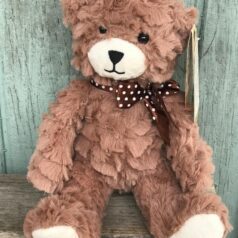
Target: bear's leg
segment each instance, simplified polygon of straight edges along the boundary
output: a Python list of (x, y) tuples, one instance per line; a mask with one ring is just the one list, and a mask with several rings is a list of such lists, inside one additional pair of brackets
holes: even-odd
[(226, 208), (222, 203), (220, 199), (216, 194), (208, 192), (196, 193), (183, 193), (178, 184), (172, 177), (162, 178), (161, 180), (161, 176), (151, 176), (141, 178), (134, 189), (134, 194), (137, 202), (147, 220), (150, 232), (156, 238), (221, 238), (225, 237), (230, 227), (228, 220), (228, 213)]
[(104, 181), (102, 176), (92, 169), (86, 167), (78, 168), (73, 173), (73, 178), (66, 184), (64, 189), (60, 193), (48, 197), (41, 200), (37, 206), (37, 207), (28, 212), (24, 225), (25, 238), (99, 238), (100, 236), (101, 223), (104, 209), (112, 191)]

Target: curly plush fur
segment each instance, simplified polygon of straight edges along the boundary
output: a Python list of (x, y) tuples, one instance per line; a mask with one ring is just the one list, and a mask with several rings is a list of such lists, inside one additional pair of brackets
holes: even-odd
[[(39, 139), (29, 167), (28, 178), (36, 188), (53, 194), (39, 203), (37, 207), (29, 212), (26, 218), (24, 226), (25, 236), (31, 238), (33, 231), (42, 228), (67, 225), (73, 227), (79, 236), (85, 238), (100, 238), (101, 221), (104, 209), (113, 190), (118, 189), (133, 192), (138, 204), (147, 220), (150, 231), (156, 238), (168, 238), (178, 231), (187, 219), (197, 214), (218, 214), (225, 227), (224, 237), (230, 228), (227, 210), (218, 196), (210, 192), (213, 183), (212, 176), (214, 169), (211, 159), (211, 149), (199, 136), (198, 127), (193, 122), (190, 110), (184, 107), (184, 97), (183, 93), (165, 99), (166, 106), (177, 127), (170, 125), (170, 147), (165, 147), (156, 126), (152, 124), (150, 114), (142, 102), (138, 103), (129, 110), (117, 109), (115, 97), (111, 93), (98, 90), (91, 85), (88, 80), (77, 80), (71, 82), (70, 86), (59, 94), (56, 101), (50, 108), (50, 113), (45, 116), (40, 128)], [(182, 52), (189, 32), (195, 21), (196, 15), (196, 9), (187, 9), (179, 2), (175, 0), (62, 0), (65, 17), (65, 23), (71, 27), (73, 34), (73, 49), (74, 55), (73, 64), (77, 69), (81, 69), (85, 76), (92, 77), (98, 82), (111, 85), (111, 80), (99, 77), (94, 71), (89, 62), (87, 53), (92, 45), (104, 38), (118, 37), (134, 43), (143, 51), (146, 57), (147, 70), (138, 80), (143, 86), (149, 79), (155, 82), (162, 82), (170, 79), (173, 73), (177, 55)], [(150, 33), (151, 42), (145, 46), (137, 43), (137, 34), (142, 31)], [(100, 35), (97, 28), (101, 25), (107, 26), (109, 32), (105, 35)]]

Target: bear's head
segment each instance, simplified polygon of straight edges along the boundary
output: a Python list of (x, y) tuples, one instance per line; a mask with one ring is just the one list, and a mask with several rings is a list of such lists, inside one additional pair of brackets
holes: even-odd
[(191, 29), (196, 20), (196, 14), (197, 12), (195, 8), (187, 8), (178, 0), (61, 0), (64, 13), (64, 22), (71, 28), (73, 37), (73, 53), (74, 57), (72, 63), (77, 70), (81, 70), (84, 76), (89, 77), (99, 77), (102, 79), (127, 80), (132, 79), (138, 79), (146, 81), (161, 82), (171, 79), (174, 71), (177, 55), (182, 53)]

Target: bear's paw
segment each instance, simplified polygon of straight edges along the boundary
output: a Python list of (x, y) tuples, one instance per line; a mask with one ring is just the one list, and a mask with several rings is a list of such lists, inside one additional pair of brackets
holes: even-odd
[(32, 232), (32, 237), (35, 238), (79, 238), (79, 236), (77, 234), (75, 229), (69, 226), (56, 226), (52, 227), (44, 229), (38, 229)]
[(223, 224), (218, 215), (214, 214), (198, 214), (200, 215), (195, 215), (188, 219), (180, 229), (180, 230), (170, 237), (171, 238), (223, 238), (225, 229)]

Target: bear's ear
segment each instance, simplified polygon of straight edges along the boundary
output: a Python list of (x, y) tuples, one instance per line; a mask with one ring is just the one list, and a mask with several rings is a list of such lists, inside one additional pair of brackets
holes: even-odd
[(196, 24), (197, 20), (198, 10), (195, 8), (189, 8), (179, 7), (181, 8), (174, 9), (174, 26), (177, 32), (181, 35), (182, 39), (186, 39), (188, 36), (194, 24)]
[(63, 12), (64, 18), (64, 24), (67, 26), (72, 26), (78, 23), (79, 21), (79, 14), (82, 7), (90, 5), (90, 3), (93, 1), (89, 0), (60, 0)]

